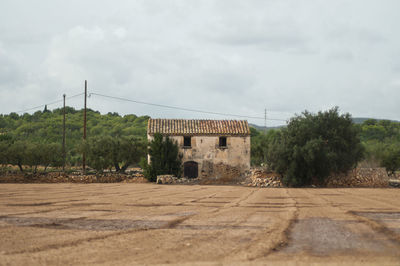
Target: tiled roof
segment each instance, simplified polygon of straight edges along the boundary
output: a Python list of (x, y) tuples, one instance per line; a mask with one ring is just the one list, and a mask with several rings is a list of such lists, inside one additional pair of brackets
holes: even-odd
[(196, 120), (174, 119), (149, 119), (148, 124), (148, 134), (152, 135), (156, 133), (160, 133), (164, 135), (250, 135), (250, 131), (247, 120)]

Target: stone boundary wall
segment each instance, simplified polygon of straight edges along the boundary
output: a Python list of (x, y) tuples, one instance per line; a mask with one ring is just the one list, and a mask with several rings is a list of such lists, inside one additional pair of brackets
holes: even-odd
[(326, 184), (327, 187), (389, 187), (389, 178), (385, 168), (356, 168), (345, 174), (334, 175), (329, 178)]
[(126, 174), (106, 173), (99, 175), (92, 175), (70, 174), (59, 173), (51, 172), (46, 173), (39, 173), (35, 174), (29, 173), (17, 173), (5, 174), (0, 176), (0, 183), (114, 183), (118, 182), (129, 183), (142, 183), (149, 182), (144, 177), (142, 173)]

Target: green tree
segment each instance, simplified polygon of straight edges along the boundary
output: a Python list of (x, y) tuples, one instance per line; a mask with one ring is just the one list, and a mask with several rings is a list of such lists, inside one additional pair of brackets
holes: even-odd
[(359, 139), (357, 128), (353, 125), (350, 114), (339, 115), (337, 107), (325, 112), (320, 112), (315, 115), (306, 111), (302, 114), (291, 119), (286, 129), (281, 130), (275, 137), (270, 146), (268, 153), (269, 165), (275, 170), (284, 176), (283, 180), (286, 185), (293, 186), (302, 186), (314, 184), (321, 185), (329, 175), (333, 173), (346, 172), (356, 165), (363, 157), (363, 147)]
[(154, 134), (154, 138), (149, 144), (148, 152), (150, 157), (150, 165), (144, 159), (142, 162), (142, 166), (144, 170), (144, 174), (147, 179), (152, 182), (156, 181), (158, 175), (168, 174), (172, 174), (178, 177), (180, 177), (182, 169), (182, 157), (179, 153), (179, 149), (177, 144), (167, 136), (165, 138), (160, 134)]
[(57, 167), (61, 167), (63, 164), (63, 156), (62, 145), (58, 143), (47, 143), (41, 145), (41, 165), (45, 167), (45, 172), (48, 166)]
[(42, 164), (43, 160), (43, 150), (42, 146), (44, 145), (28, 142), (27, 141), (25, 152), (24, 151), (23, 163), (29, 165), (30, 167), (33, 171), (35, 174), (37, 171), (37, 167)]
[(251, 164), (254, 165), (258, 166), (262, 164), (266, 164), (268, 160), (268, 148), (270, 144), (275, 137), (278, 131), (276, 130), (270, 129), (272, 130), (268, 130), (265, 134), (264, 132), (256, 134), (251, 133), (252, 138), (251, 141)]
[(124, 172), (130, 165), (139, 163), (140, 159), (145, 156), (145, 143), (142, 139), (133, 137), (121, 137), (101, 136), (91, 138), (84, 146), (88, 160), (88, 165), (94, 169), (100, 172), (106, 169), (111, 169), (114, 167), (117, 172)]
[(137, 164), (141, 161), (140, 160), (146, 156), (146, 142), (143, 140), (139, 138), (135, 137), (123, 137), (125, 138), (121, 138), (118, 151), (118, 164), (121, 163), (122, 165), (120, 169), (116, 169), (116, 170), (121, 172), (125, 172), (128, 167), (132, 165)]
[(24, 141), (17, 141), (15, 142), (9, 146), (8, 151), (7, 158), (8, 156), (8, 163), (13, 165), (17, 165), (22, 173), (23, 171), (23, 167), (22, 167), (26, 162), (26, 152), (28, 147), (28, 143)]
[(400, 145), (391, 145), (387, 147), (382, 156), (381, 163), (382, 166), (386, 168), (387, 172), (391, 175), (396, 171), (400, 169)]
[(86, 153), (87, 157), (88, 165), (97, 171), (101, 172), (105, 169), (111, 169), (114, 165), (113, 166), (114, 157), (116, 156), (115, 145), (112, 137), (108, 136), (101, 136), (99, 137), (94, 137), (89, 139), (84, 145), (84, 149)]
[(8, 156), (8, 151), (9, 145), (8, 143), (4, 141), (0, 141), (0, 164), (3, 165), (7, 165), (9, 163)]

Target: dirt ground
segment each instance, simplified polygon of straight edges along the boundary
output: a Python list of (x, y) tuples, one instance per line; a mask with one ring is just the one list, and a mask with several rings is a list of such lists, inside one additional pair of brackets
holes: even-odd
[(88, 264), (111, 265), (157, 264), (212, 265), (259, 265), (272, 264), (277, 265), (308, 264), (400, 265), (400, 189), (317, 189), (253, 188), (237, 186), (164, 185), (146, 184), (65, 184), (0, 184), (0, 265), (84, 265)]

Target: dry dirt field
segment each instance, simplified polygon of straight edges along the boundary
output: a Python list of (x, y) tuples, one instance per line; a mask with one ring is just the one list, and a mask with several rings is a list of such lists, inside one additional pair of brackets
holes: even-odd
[(318, 189), (252, 188), (236, 186), (223, 186), (128, 184), (0, 184), (0, 265), (84, 265), (89, 264), (114, 265), (151, 264), (219, 265), (311, 264), (388, 265), (400, 265), (400, 189)]

